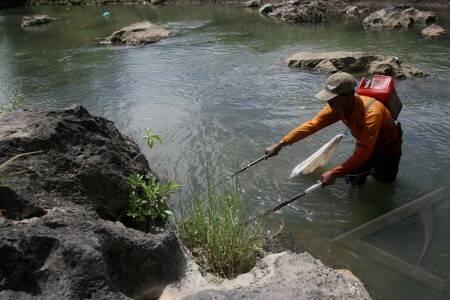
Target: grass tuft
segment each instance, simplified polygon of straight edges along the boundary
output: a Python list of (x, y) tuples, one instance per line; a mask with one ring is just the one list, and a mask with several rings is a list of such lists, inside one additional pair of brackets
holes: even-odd
[(222, 277), (231, 278), (248, 271), (255, 265), (258, 255), (262, 249), (264, 239), (262, 227), (258, 225), (245, 225), (241, 207), (241, 199), (238, 183), (232, 183), (230, 187), (222, 190), (215, 188), (210, 188), (204, 194), (194, 194), (190, 208), (186, 215), (181, 210), (181, 218), (177, 223), (180, 236), (184, 243), (191, 251), (198, 263), (205, 269)]

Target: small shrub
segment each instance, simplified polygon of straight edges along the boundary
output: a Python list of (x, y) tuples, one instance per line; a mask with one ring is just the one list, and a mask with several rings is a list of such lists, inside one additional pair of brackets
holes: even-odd
[[(154, 145), (155, 141), (156, 142), (162, 143), (162, 139), (159, 135), (155, 135), (153, 134), (151, 129), (146, 127), (145, 134), (142, 138), (145, 142), (149, 149), (152, 149)], [(135, 160), (141, 155), (143, 154), (142, 150), (134, 159)]]
[(127, 214), (130, 217), (134, 220), (140, 222), (144, 222), (149, 221), (158, 224), (165, 224), (167, 219), (172, 213), (165, 202), (173, 191), (181, 188), (181, 186), (171, 181), (165, 184), (160, 183), (154, 176), (147, 180), (141, 175), (135, 175), (128, 176), (128, 181), (131, 187), (130, 204)]
[(181, 218), (177, 223), (180, 237), (193, 254), (200, 265), (210, 271), (222, 277), (230, 278), (242, 273), (248, 272), (255, 264), (258, 255), (262, 248), (264, 238), (262, 228), (258, 225), (253, 224), (249, 225), (245, 225), (241, 211), (241, 199), (237, 182), (227, 190), (209, 189), (207, 193), (203, 194), (194, 194), (192, 203), (190, 209), (185, 216), (181, 210)]

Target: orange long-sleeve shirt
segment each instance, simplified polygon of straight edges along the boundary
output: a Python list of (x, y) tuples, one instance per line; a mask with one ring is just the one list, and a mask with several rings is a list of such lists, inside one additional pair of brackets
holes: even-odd
[(395, 124), (390, 112), (381, 102), (377, 101), (372, 102), (372, 98), (361, 96), (355, 96), (355, 103), (350, 118), (346, 119), (343, 113), (333, 110), (328, 104), (312, 119), (298, 126), (288, 133), (283, 139), (286, 143), (291, 144), (296, 142), (331, 124), (341, 120), (350, 128), (352, 134), (357, 140), (355, 152), (346, 161), (331, 170), (336, 176), (342, 176), (356, 170), (371, 158), (374, 151), (380, 151), (385, 146), (396, 142), (400, 137), (400, 133)]

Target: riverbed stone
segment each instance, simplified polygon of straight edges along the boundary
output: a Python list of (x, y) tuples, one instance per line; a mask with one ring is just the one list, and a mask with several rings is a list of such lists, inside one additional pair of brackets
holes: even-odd
[(301, 52), (291, 55), (287, 60), (288, 66), (309, 70), (326, 72), (327, 73), (334, 73), (338, 71), (353, 73), (380, 74), (392, 76), (398, 78), (403, 78), (424, 77), (429, 75), (416, 68), (403, 63), (396, 57), (392, 56), (387, 56), (377, 55), (369, 53), (336, 51), (337, 52), (316, 53), (318, 52)]
[(269, 16), (270, 17), (286, 22), (291, 23), (318, 23), (322, 22), (326, 19), (330, 12), (331, 7), (335, 1), (322, 1), (318, 0), (314, 1), (294, 0), (296, 1), (290, 1), (274, 4), (271, 11), (267, 8), (264, 10), (261, 9), (260, 12)]
[(52, 18), (47, 15), (35, 15), (31, 16), (24, 16), (22, 20), (21, 27), (23, 28), (32, 26), (36, 26), (40, 25), (47, 24), (54, 21), (55, 19), (56, 18)]
[(200, 274), (198, 267), (194, 262), (189, 261), (186, 276), (179, 282), (167, 286), (162, 295), (163, 299), (204, 300), (209, 299), (272, 299), (276, 300), (297, 299), (372, 299), (361, 282), (348, 270), (342, 271), (334, 270), (323, 265), (319, 260), (315, 259), (308, 253), (297, 254), (289, 251), (267, 255), (249, 272), (230, 280), (224, 280), (218, 283), (211, 277), (205, 277)]
[(443, 28), (440, 26), (436, 24), (432, 24), (422, 30), (421, 33), (425, 38), (438, 38), (443, 36), (447, 34), (447, 31)]
[(415, 23), (431, 23), (437, 20), (436, 14), (430, 11), (421, 11), (411, 7), (406, 9), (402, 7), (394, 7), (390, 8), (384, 8), (375, 12), (371, 14), (363, 20), (363, 25), (365, 29), (386, 30), (396, 30), (403, 29), (411, 27)]
[(349, 6), (348, 6), (338, 12), (344, 16), (344, 17), (349, 18), (357, 19), (362, 18), (362, 17), (367, 15), (370, 9), (368, 8), (361, 8), (357, 6), (353, 5)]
[(101, 43), (105, 44), (124, 45), (129, 45), (134, 46), (148, 44), (157, 42), (164, 38), (166, 38), (171, 34), (168, 30), (154, 24), (148, 21), (142, 21), (130, 25), (119, 30), (113, 33), (103, 41)]

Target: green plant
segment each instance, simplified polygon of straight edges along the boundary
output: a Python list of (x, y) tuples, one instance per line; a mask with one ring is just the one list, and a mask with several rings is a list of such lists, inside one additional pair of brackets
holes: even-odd
[(153, 134), (151, 129), (150, 128), (146, 128), (145, 132), (145, 136), (143, 138), (150, 149), (154, 146), (154, 142), (156, 141), (160, 143), (162, 143), (162, 140), (160, 136), (159, 135), (155, 135)]
[[(158, 135), (153, 134), (151, 129), (146, 127), (145, 134), (142, 138), (150, 149), (152, 149), (154, 145), (155, 141), (156, 142), (162, 143), (162, 138)], [(139, 156), (143, 154), (142, 150), (134, 159), (134, 160), (138, 158)]]
[(264, 239), (263, 232), (261, 225), (255, 224), (245, 225), (241, 208), (241, 200), (238, 183), (234, 182), (228, 189), (220, 190), (210, 187), (205, 194), (194, 194), (190, 209), (186, 215), (181, 211), (181, 218), (177, 223), (179, 234), (185, 245), (189, 248), (200, 265), (220, 276), (229, 278), (248, 271), (255, 265), (257, 256), (261, 251)]
[(44, 151), (33, 151), (35, 152), (30, 152), (19, 154), (16, 155), (4, 162), (5, 163), (0, 164), (0, 186), (3, 186), (2, 183), (3, 180), (9, 177), (20, 174), (23, 172), (7, 173), (9, 174), (5, 173), (6, 168), (14, 161), (19, 158), (25, 156), (40, 153)]
[(128, 182), (131, 187), (130, 204), (127, 215), (136, 221), (141, 222), (149, 221), (160, 224), (164, 224), (168, 217), (173, 214), (168, 208), (166, 201), (167, 199), (173, 191), (181, 188), (182, 186), (170, 181), (164, 184), (159, 182), (155, 177), (152, 177), (147, 180), (141, 175), (135, 174), (128, 177)]
[(0, 106), (0, 113), (7, 111), (11, 112), (16, 111), (21, 102), (20, 98), (22, 95), (23, 94), (18, 94), (10, 97), (9, 101), (7, 106)]

